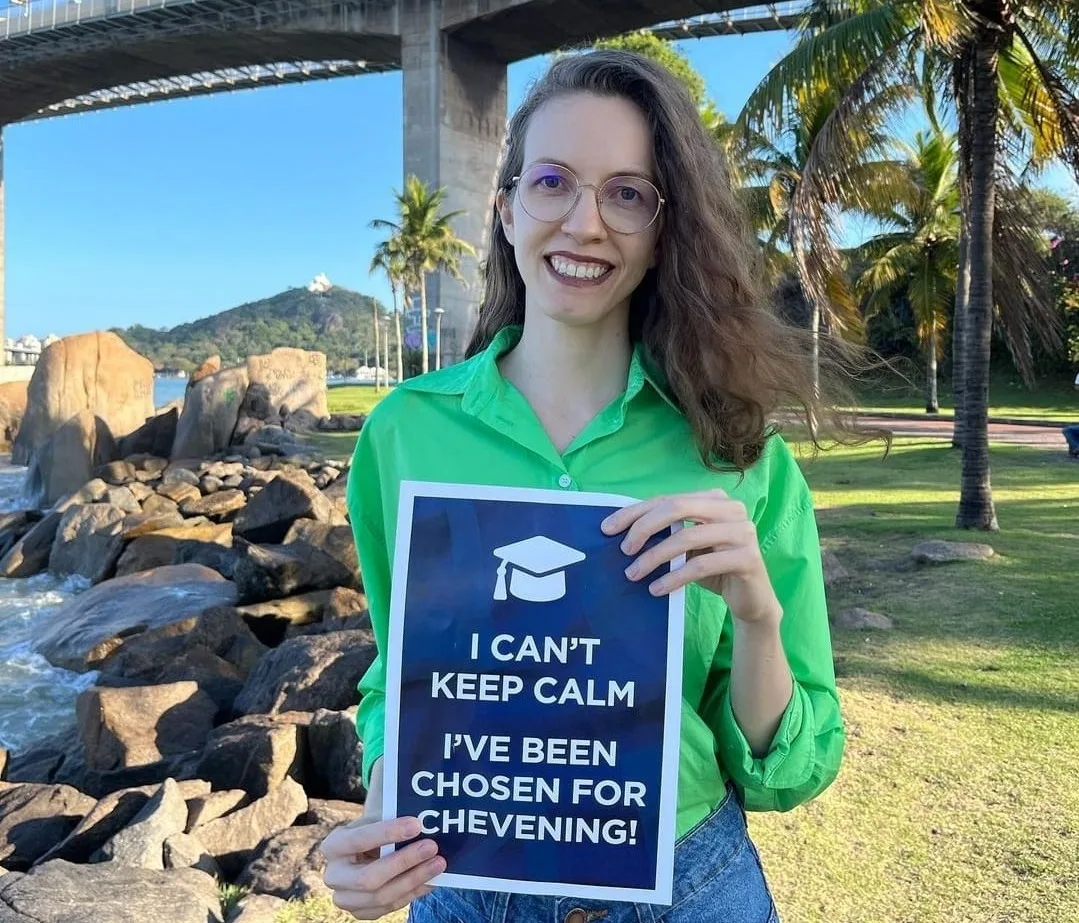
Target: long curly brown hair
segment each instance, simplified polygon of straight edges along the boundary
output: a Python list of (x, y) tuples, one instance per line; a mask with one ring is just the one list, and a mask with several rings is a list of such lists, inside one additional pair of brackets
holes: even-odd
[[(724, 156), (704, 127), (697, 109), (679, 80), (663, 67), (637, 54), (619, 50), (601, 50), (560, 56), (532, 88), (510, 122), (495, 187), (512, 195), (511, 178), (521, 172), (526, 133), (533, 115), (551, 99), (579, 92), (626, 98), (644, 112), (653, 136), (657, 184), (666, 200), (657, 266), (649, 270), (630, 300), (630, 339), (643, 344), (650, 359), (665, 376), (670, 396), (689, 421), (702, 462), (709, 467), (733, 466), (742, 472), (759, 458), (772, 429), (771, 419), (777, 410), (797, 410), (813, 425), (830, 415), (814, 383), (811, 341), (806, 331), (792, 327), (777, 316), (761, 284), (759, 248), (732, 188)], [(487, 258), (483, 271), (485, 287), (476, 327), (466, 352), (469, 357), (485, 349), (504, 326), (524, 324), (525, 289), (496, 207), (491, 212)], [(817, 424), (809, 430), (817, 448)]]

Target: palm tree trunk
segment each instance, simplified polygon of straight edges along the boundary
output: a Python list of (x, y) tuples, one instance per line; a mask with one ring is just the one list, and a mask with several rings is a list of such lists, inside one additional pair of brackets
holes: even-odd
[(952, 333), (952, 377), (954, 416), (952, 448), (962, 448), (964, 442), (966, 418), (964, 413), (966, 388), (964, 360), (965, 337), (969, 319), (970, 262), (969, 238), (966, 217), (968, 213), (966, 208), (960, 222), (958, 279)]
[(938, 389), (938, 368), (937, 363), (938, 335), (935, 322), (936, 318), (933, 316), (926, 350), (926, 414), (939, 414)]
[(376, 393), (380, 391), (380, 356), (379, 315), (377, 302), (373, 301), (373, 318), (374, 334), (375, 356), (375, 389)]
[(960, 499), (956, 521), (956, 527), (996, 530), (998, 526), (991, 492), (988, 441), (988, 397), (993, 295), (993, 228), (994, 224), (996, 136), (999, 105), (996, 36), (983, 27), (975, 41), (971, 95), (959, 103), (970, 107), (970, 148), (971, 181), (969, 239), (970, 286), (967, 328), (964, 335), (963, 365), (965, 374), (964, 427)]
[(422, 372), (426, 374), (429, 370), (428, 330), (427, 307), (427, 279), (426, 274), (422, 274), (420, 281), (421, 311), (422, 364), (421, 367)]
[[(393, 308), (393, 316), (398, 319), (398, 308), (397, 289), (396, 284), (391, 284), (391, 293)], [(389, 370), (390, 366), (389, 359), (389, 336), (387, 332), (385, 348), (386, 354), (386, 361), (385, 365), (387, 381), (387, 391), (389, 388)], [(398, 344), (400, 343), (399, 320), (398, 321)], [(398, 368), (398, 382), (400, 382), (400, 368)], [(400, 355), (398, 351), (398, 361), (400, 364)]]
[[(404, 381), (404, 373), (402, 349), (401, 314), (395, 304), (395, 325), (396, 347), (396, 361), (397, 379), (398, 385)], [(407, 304), (407, 289), (405, 295), (405, 301)]]

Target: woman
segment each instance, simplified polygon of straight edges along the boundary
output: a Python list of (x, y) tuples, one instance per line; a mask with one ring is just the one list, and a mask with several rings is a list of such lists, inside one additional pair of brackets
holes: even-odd
[[(370, 791), (363, 821), (326, 837), (326, 879), (338, 907), (372, 920), (410, 902), (413, 923), (634, 921), (760, 923), (778, 919), (755, 848), (747, 836), (744, 810), (788, 810), (820, 793), (837, 775), (844, 746), (826, 617), (819, 545), (809, 491), (786, 445), (765, 423), (772, 410), (792, 402), (818, 413), (804, 341), (769, 312), (755, 280), (754, 257), (720, 156), (682, 85), (658, 65), (627, 52), (605, 51), (561, 57), (537, 84), (510, 124), (491, 222), (485, 293), (467, 362), (403, 383), (372, 412), (358, 441), (349, 480), (348, 501), (378, 646), (384, 652), (399, 482), (412, 479), (608, 492), (645, 498), (596, 524), (610, 535), (622, 534), (628, 579), (638, 579), (685, 552), (688, 563), (649, 585), (655, 595), (686, 585), (686, 626), (673, 903), (671, 907), (522, 896), (426, 886), (446, 866), (433, 841), (423, 838), (381, 859), (379, 847), (419, 836), (416, 818), (380, 819), (385, 672), (381, 655), (362, 680), (358, 727), (364, 742), (364, 775)], [(648, 537), (681, 520), (688, 526), (638, 556)]]

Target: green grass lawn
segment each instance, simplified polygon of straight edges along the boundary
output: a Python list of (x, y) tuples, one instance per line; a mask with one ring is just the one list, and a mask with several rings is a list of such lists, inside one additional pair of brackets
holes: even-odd
[(330, 413), (368, 414), (372, 408), (388, 392), (384, 387), (377, 391), (373, 386), (355, 385), (340, 385), (327, 388), (327, 397)]
[[(1028, 390), (1017, 375), (999, 373), (992, 376), (990, 383), (990, 416), (1035, 421), (1079, 421), (1079, 393), (1072, 387), (1073, 377), (1061, 376), (1039, 381), (1036, 390)], [(908, 374), (907, 380), (899, 375), (881, 375), (872, 384), (857, 388), (858, 410), (866, 415), (878, 412), (906, 412), (924, 415), (925, 407), (922, 374), (916, 371)], [(949, 382), (942, 380), (939, 385), (940, 416), (954, 416), (954, 404)]]
[[(814, 803), (786, 815), (752, 815), (751, 825), (786, 923), (939, 923), (1052, 923), (1079, 919), (1079, 679), (1074, 663), (1079, 647), (1075, 581), (1079, 571), (1079, 466), (1058, 454), (1022, 447), (993, 447), (994, 492), (1002, 531), (998, 535), (958, 534), (952, 527), (957, 497), (959, 455), (938, 443), (901, 438), (885, 462), (876, 447), (838, 450), (805, 465), (814, 489), (823, 544), (837, 554), (852, 576), (829, 593), (832, 611), (858, 605), (889, 615), (897, 622), (893, 632), (833, 631), (837, 670), (850, 739), (844, 768), (835, 785)], [(915, 565), (908, 556), (913, 543), (925, 538), (986, 540), (999, 554), (990, 561), (928, 567)]]
[[(1025, 447), (992, 446), (993, 487), (1001, 533), (959, 533), (952, 527), (958, 496), (960, 455), (938, 441), (898, 438), (886, 460), (879, 445), (836, 449), (803, 464), (815, 494), (823, 546), (836, 553), (852, 576), (828, 592), (832, 611), (859, 605), (891, 616), (897, 624), (891, 632), (833, 630), (837, 675), (850, 738), (844, 768), (837, 782), (817, 800), (788, 814), (751, 815), (751, 826), (785, 923), (1058, 923), (1079, 920), (1079, 624), (1079, 466), (1060, 453)], [(990, 542), (998, 555), (987, 561), (938, 566), (916, 566), (908, 555), (915, 542), (926, 538)], [(312, 915), (310, 923), (347, 918)], [(404, 923), (400, 913), (384, 923)]]

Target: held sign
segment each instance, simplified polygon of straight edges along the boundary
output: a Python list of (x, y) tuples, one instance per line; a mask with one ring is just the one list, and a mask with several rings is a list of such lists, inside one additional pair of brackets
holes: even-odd
[(629, 581), (619, 536), (604, 536), (599, 525), (611, 511), (636, 501), (618, 496), (405, 481), (402, 486), (395, 552), (388, 649), (384, 816), (416, 816), (448, 864), (433, 884), (514, 892), (669, 904), (672, 886), (684, 608), (683, 591), (655, 598), (647, 590), (650, 580)]

